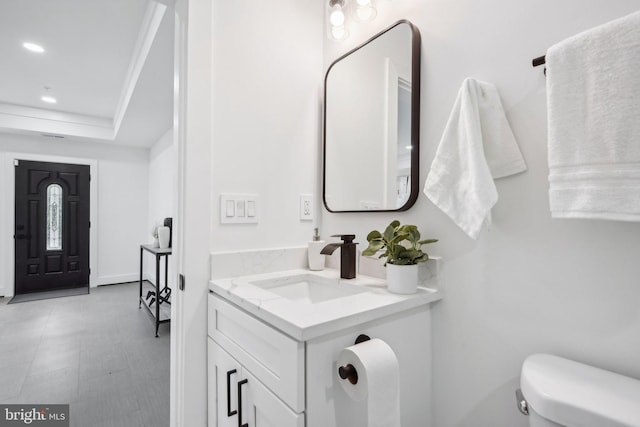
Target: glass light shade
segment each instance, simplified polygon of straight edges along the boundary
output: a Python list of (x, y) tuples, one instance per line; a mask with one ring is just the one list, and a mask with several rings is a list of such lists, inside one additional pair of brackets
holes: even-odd
[(334, 27), (339, 27), (344, 25), (345, 20), (345, 16), (343, 11), (340, 5), (335, 5), (332, 9), (330, 13), (330, 22), (333, 28)]
[(346, 14), (346, 1), (329, 1), (328, 16), (328, 27), (327, 29), (329, 38), (335, 40), (343, 40), (348, 37), (348, 31), (346, 27), (346, 23), (347, 19)]
[(336, 40), (342, 40), (348, 37), (348, 32), (344, 26), (340, 26), (336, 27), (335, 26), (331, 28), (331, 37)]
[(377, 9), (372, 6), (359, 6), (356, 11), (356, 16), (358, 21), (364, 22), (373, 20), (376, 17), (377, 13)]

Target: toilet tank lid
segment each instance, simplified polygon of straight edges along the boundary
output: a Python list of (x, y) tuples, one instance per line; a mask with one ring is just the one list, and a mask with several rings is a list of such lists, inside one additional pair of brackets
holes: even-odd
[(640, 381), (629, 377), (552, 355), (544, 354), (535, 354), (528, 357), (523, 363), (521, 375), (521, 388), (530, 408), (543, 417), (562, 425), (592, 427), (640, 427)]

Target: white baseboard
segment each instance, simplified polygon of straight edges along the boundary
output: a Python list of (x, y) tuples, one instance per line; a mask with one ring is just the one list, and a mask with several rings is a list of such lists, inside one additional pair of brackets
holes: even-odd
[[(132, 274), (120, 275), (107, 276), (103, 276), (96, 279), (95, 284), (91, 283), (91, 287), (94, 287), (108, 285), (131, 282), (135, 282), (139, 281), (139, 273)], [(144, 271), (143, 276), (143, 280), (149, 281), (150, 283), (155, 284), (155, 275)], [(164, 277), (161, 278), (161, 283), (164, 284)]]
[(134, 273), (130, 274), (105, 276), (98, 277), (91, 285), (92, 289), (94, 287), (113, 284), (131, 282), (139, 280), (139, 273)]
[[(139, 273), (132, 273), (134, 274), (115, 275), (98, 277), (95, 281), (91, 281), (90, 286), (92, 288), (99, 286), (130, 282), (137, 281), (139, 280)], [(0, 288), (0, 297), (13, 297), (14, 295), (13, 289), (10, 289), (5, 286)], [(153, 280), (150, 280), (150, 276), (147, 272), (143, 276), (144, 279), (153, 282)]]

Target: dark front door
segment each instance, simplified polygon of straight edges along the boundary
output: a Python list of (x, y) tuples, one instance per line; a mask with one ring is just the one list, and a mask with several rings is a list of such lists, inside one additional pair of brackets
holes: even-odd
[(15, 169), (15, 293), (19, 294), (57, 289), (83, 287), (89, 285), (89, 225), (90, 169), (88, 165), (78, 165), (18, 160)]

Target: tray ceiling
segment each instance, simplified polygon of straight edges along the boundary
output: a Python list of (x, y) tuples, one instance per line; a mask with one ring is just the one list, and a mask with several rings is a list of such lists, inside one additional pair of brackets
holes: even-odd
[[(0, 83), (0, 131), (59, 135), (73, 139), (88, 139), (134, 146), (151, 146), (172, 125), (173, 63), (173, 13), (166, 5), (150, 0), (110, 0), (106, 1), (84, 0), (19, 0), (0, 5)], [(35, 43), (45, 48), (43, 53), (32, 52), (22, 47), (25, 42)], [(46, 95), (58, 100), (54, 105), (43, 102), (41, 97)]]

